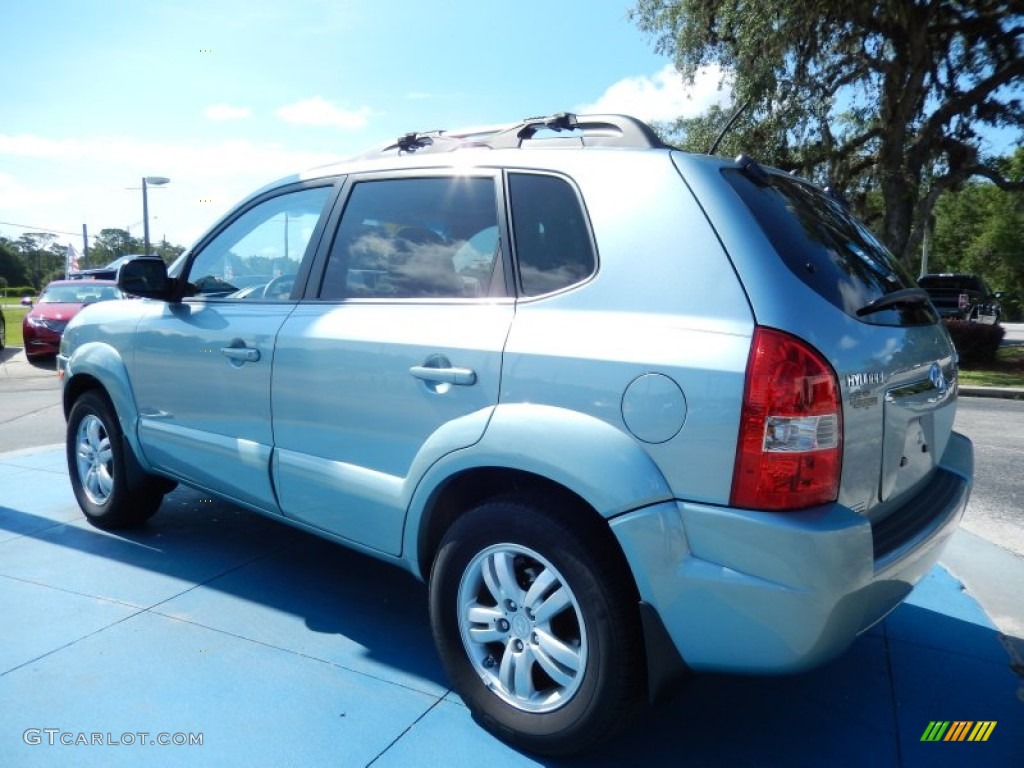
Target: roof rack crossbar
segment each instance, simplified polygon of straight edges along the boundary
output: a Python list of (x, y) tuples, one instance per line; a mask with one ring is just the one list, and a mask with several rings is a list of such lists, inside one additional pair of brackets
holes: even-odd
[(462, 148), (479, 147), (493, 149), (518, 148), (544, 130), (560, 133), (564, 131), (574, 133), (583, 146), (642, 148), (669, 148), (646, 123), (630, 116), (614, 114), (585, 115), (563, 112), (547, 116), (527, 118), (516, 124), (464, 132), (437, 130), (407, 133), (388, 144), (361, 157), (370, 157), (395, 150), (406, 153), (427, 153), (446, 152)]
[(614, 114), (582, 115), (564, 112), (545, 117), (528, 118), (519, 124), (496, 134), (485, 143), (492, 148), (519, 148), (525, 140), (533, 139), (540, 130), (547, 129), (557, 132), (566, 131), (578, 131), (584, 146), (595, 146), (641, 148), (663, 148), (667, 146), (647, 124), (630, 116)]

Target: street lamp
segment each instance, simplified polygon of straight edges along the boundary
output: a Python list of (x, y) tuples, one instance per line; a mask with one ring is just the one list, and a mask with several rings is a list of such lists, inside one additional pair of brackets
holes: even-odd
[(150, 241), (148, 211), (148, 198), (147, 191), (148, 185), (159, 186), (169, 183), (170, 179), (166, 177), (158, 176), (148, 176), (142, 178), (143, 212), (144, 217), (143, 221), (144, 225), (144, 252), (146, 256), (150, 256)]

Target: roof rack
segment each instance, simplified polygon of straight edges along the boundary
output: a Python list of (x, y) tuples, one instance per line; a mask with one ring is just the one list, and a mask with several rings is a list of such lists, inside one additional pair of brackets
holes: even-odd
[(638, 148), (669, 148), (646, 123), (630, 116), (613, 114), (581, 115), (564, 112), (544, 117), (530, 117), (515, 125), (450, 132), (441, 130), (407, 133), (387, 145), (369, 153), (365, 157), (396, 150), (403, 153), (446, 152), (464, 148), (476, 147), (493, 149), (518, 148), (542, 131), (550, 131), (555, 133), (572, 132), (574, 138), (578, 138), (582, 146)]

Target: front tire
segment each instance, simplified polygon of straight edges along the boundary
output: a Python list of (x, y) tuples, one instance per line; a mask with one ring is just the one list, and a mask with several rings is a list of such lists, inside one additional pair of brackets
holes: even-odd
[(625, 724), (642, 688), (644, 674), (637, 602), (630, 574), (609, 533), (574, 520), (546, 499), (515, 495), (484, 503), (458, 519), (444, 537), (430, 577), (430, 606), (434, 638), (451, 682), (480, 724), (500, 738), (526, 750), (555, 755), (590, 750)]
[(159, 508), (168, 485), (162, 479), (141, 474), (134, 484), (129, 483), (128, 461), (134, 462), (134, 456), (128, 456), (120, 424), (109, 401), (98, 391), (87, 391), (76, 400), (69, 415), (66, 437), (66, 453), (72, 487), (79, 505), (89, 522), (102, 529), (114, 529), (139, 525), (151, 517)]

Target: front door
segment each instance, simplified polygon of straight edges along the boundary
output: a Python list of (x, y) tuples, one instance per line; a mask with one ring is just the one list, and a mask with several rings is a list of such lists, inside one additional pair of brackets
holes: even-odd
[(196, 251), (184, 270), (192, 295), (179, 303), (155, 303), (137, 331), (131, 378), (140, 416), (139, 437), (146, 458), (153, 466), (249, 506), (272, 512), (279, 511), (270, 481), (269, 464), (273, 440), (270, 390), (275, 341), (282, 323), (295, 306), (291, 290), (304, 261), (315, 248), (322, 225), (317, 225), (332, 193), (332, 186), (295, 187), (247, 205)]

